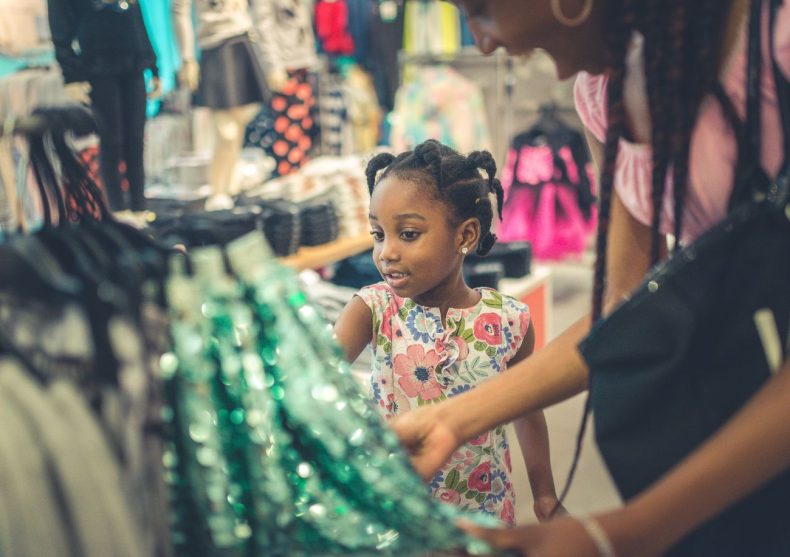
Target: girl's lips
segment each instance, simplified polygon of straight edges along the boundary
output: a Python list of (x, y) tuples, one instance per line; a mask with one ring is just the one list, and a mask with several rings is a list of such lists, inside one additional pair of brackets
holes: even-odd
[(405, 285), (408, 280), (408, 274), (402, 273), (385, 273), (384, 277), (386, 281), (391, 287), (396, 289), (401, 288)]

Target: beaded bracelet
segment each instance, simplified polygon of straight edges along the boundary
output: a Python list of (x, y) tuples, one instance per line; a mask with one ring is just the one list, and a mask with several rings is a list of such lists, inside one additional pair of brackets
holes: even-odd
[(600, 557), (617, 557), (612, 543), (607, 534), (595, 518), (590, 517), (579, 521), (578, 521), (592, 540)]

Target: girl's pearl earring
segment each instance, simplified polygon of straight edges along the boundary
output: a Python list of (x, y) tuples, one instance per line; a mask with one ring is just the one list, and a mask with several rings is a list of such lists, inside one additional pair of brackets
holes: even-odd
[(461, 253), (464, 255), (468, 255), (469, 251), (468, 247), (464, 247), (461, 249)]

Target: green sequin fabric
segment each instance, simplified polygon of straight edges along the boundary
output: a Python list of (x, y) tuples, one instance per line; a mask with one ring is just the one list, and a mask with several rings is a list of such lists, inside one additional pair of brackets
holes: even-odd
[(456, 529), (457, 511), (434, 500), (411, 467), (394, 434), (385, 425), (351, 375), (328, 326), (300, 292), (293, 272), (274, 263), (261, 236), (252, 234), (226, 250), (234, 275), (227, 274), (221, 251), (209, 247), (192, 255), (193, 274), (185, 274), (176, 263), (167, 290), (172, 312), (173, 350), (161, 356), (168, 403), (165, 414), (170, 442), (164, 458), (171, 495), (173, 543), (177, 554), (191, 557), (220, 556), (418, 555), (430, 551), (462, 549), (472, 554), (487, 553), (488, 547)]

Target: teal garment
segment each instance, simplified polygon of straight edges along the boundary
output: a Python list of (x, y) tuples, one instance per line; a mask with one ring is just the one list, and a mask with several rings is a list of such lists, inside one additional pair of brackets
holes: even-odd
[(36, 67), (47, 67), (55, 63), (54, 52), (51, 48), (43, 51), (33, 51), (29, 53), (23, 53), (17, 56), (0, 55), (0, 79), (9, 75), (27, 68)]
[[(157, 58), (157, 63), (163, 96), (176, 88), (176, 72), (179, 62), (179, 56), (171, 18), (171, 0), (139, 0), (149, 38)], [(153, 100), (148, 103), (147, 111), (149, 117), (155, 116), (159, 111), (162, 100)], [(146, 79), (150, 91), (150, 72), (146, 71)]]
[[(420, 555), (428, 551), (464, 549), (471, 554), (487, 554), (488, 546), (456, 529), (459, 511), (430, 497), (427, 487), (412, 469), (393, 432), (385, 424), (349, 371), (329, 327), (298, 289), (294, 272), (277, 264), (268, 252), (261, 234), (251, 234), (228, 247), (228, 258), (239, 278), (227, 276), (219, 248), (197, 249), (191, 256), (193, 276), (175, 272), (167, 286), (172, 318), (173, 351), (162, 356), (162, 370), (168, 395), (167, 419), (171, 444), (164, 458), (172, 491), (174, 544), (176, 556), (207, 557), (234, 555), (300, 557), (326, 555)], [(480, 522), (484, 518), (471, 516), (467, 519)]]

